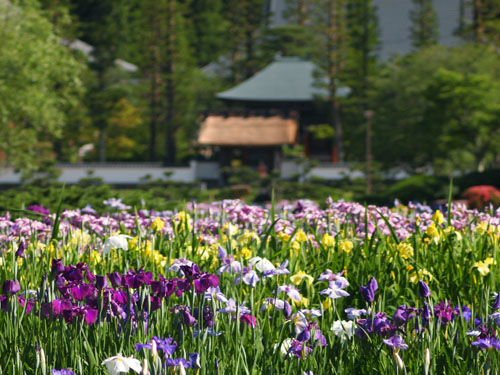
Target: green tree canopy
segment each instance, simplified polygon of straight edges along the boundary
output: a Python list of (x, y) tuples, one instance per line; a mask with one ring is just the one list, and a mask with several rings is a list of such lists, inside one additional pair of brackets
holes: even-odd
[(468, 44), (452, 48), (446, 48), (438, 46), (426, 48), (386, 64), (373, 81), (372, 106), (375, 110), (374, 127), (374, 145), (375, 159), (387, 166), (405, 164), (411, 169), (425, 166), (432, 166), (437, 170), (476, 169), (495, 156), (494, 143), (498, 136), (498, 121), (500, 70), (500, 55), (490, 47)]
[(79, 78), (85, 66), (75, 59), (68, 48), (61, 44), (50, 22), (40, 15), (40, 10), (35, 2), (29, 2), (30, 5), (18, 6), (6, 1), (0, 1), (0, 98), (0, 166), (12, 166), (25, 171), (37, 169), (51, 156), (51, 140), (60, 136), (68, 115), (77, 105), (84, 88)]

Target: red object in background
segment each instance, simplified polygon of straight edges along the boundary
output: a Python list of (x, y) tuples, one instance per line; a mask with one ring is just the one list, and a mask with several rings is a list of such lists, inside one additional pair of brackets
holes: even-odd
[(490, 203), (494, 204), (496, 206), (500, 206), (500, 190), (490, 185), (479, 185), (477, 186), (473, 186), (466, 189), (463, 195), (467, 199), (469, 207), (481, 209)]

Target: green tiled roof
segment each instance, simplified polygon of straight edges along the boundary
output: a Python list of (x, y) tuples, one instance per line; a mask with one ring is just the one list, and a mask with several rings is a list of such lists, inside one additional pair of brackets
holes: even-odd
[[(217, 98), (225, 100), (246, 101), (262, 101), (305, 102), (312, 101), (318, 97), (327, 97), (328, 95), (326, 88), (318, 87), (317, 82), (315, 78), (316, 68), (315, 64), (310, 61), (293, 57), (282, 57), (248, 79), (231, 89), (217, 94)], [(345, 87), (340, 87), (337, 91), (337, 96), (346, 97), (349, 93), (351, 89)]]

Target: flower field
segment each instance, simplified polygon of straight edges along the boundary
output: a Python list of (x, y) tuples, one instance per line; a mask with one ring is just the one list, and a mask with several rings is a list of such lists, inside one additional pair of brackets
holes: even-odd
[(280, 202), (265, 208), (234, 201), (187, 205), (179, 212), (136, 211), (116, 201), (108, 202), (109, 211), (101, 215), (89, 208), (52, 213), (36, 206), (33, 213), (7, 213), (0, 217), (0, 374), (302, 374), (494, 374), (499, 368), (500, 285), (497, 281), (500, 232), (500, 210), (473, 211), (460, 204), (434, 211), (423, 205), (397, 206), (393, 208), (369, 206), (328, 199), (321, 207), (310, 201)]

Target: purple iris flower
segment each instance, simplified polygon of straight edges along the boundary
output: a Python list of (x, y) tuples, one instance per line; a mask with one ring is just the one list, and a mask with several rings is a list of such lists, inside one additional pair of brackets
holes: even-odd
[(20, 307), (25, 308), (25, 314), (29, 314), (32, 310), (34, 306), (34, 301), (30, 299), (26, 300), (24, 296), (21, 295), (17, 297), (18, 299), (18, 303), (22, 306)]
[(96, 275), (96, 280), (95, 285), (98, 290), (100, 290), (104, 289), (108, 287), (108, 282), (105, 276), (100, 275)]
[(319, 292), (321, 294), (327, 295), (329, 297), (327, 298), (335, 299), (348, 296), (351, 295), (340, 287), (343, 285), (336, 280), (334, 281), (329, 281), (329, 287)]
[(408, 349), (408, 345), (404, 342), (403, 338), (399, 335), (395, 335), (391, 337), (383, 340), (384, 344), (385, 344), (393, 349), (399, 349), (404, 350)]
[(73, 287), (70, 289), (72, 297), (77, 301), (83, 301), (87, 298), (93, 295), (95, 290), (95, 285), (93, 284), (82, 283)]
[(366, 315), (366, 310), (364, 309), (347, 308), (343, 311), (345, 311), (349, 320), (353, 320), (363, 315)]
[(18, 280), (5, 280), (3, 284), (3, 289), (4, 295), (11, 295), (15, 294), (20, 291), (20, 284)]
[(50, 210), (46, 208), (42, 205), (31, 205), (25, 208), (28, 210), (34, 212), (40, 213), (44, 215), (46, 215), (50, 214)]
[(65, 271), (65, 267), (62, 262), (62, 259), (52, 259), (51, 270), (54, 274), (59, 274), (64, 272)]
[(142, 266), (138, 271), (130, 270), (123, 277), (125, 283), (129, 288), (136, 289), (144, 285), (151, 285), (153, 278), (152, 272), (144, 272)]
[(95, 215), (97, 212), (92, 208), (90, 204), (87, 204), (81, 211), (82, 213), (91, 215)]
[(180, 269), (184, 275), (188, 280), (193, 281), (194, 279), (198, 279), (201, 273), (199, 267), (194, 263), (193, 262), (190, 266), (186, 265), (184, 265), (180, 266)]
[(263, 272), (263, 277), (265, 278), (278, 275), (284, 274), (288, 274), (291, 272), (287, 269), (289, 261), (287, 260), (285, 260), (285, 261), (281, 263), (281, 265), (277, 268)]
[(211, 287), (218, 287), (219, 283), (219, 278), (215, 275), (207, 273), (203, 273), (199, 278), (194, 280), (195, 293), (199, 294), (204, 293)]
[(312, 352), (312, 349), (305, 344), (305, 342), (301, 342), (295, 339), (293, 339), (290, 347), (288, 351), (287, 355), (292, 354), (297, 357), (303, 359), (309, 354)]
[(19, 257), (24, 258), (25, 256), (25, 248), (26, 248), (24, 240), (21, 240), (18, 246), (18, 248), (15, 254), (16, 258)]
[(375, 278), (371, 276), (371, 278), (366, 286), (361, 286), (360, 289), (364, 299), (368, 302), (371, 303), (375, 300), (375, 292), (376, 292), (378, 288), (378, 284)]
[(72, 370), (68, 369), (63, 369), (59, 370), (53, 369), (51, 371), (51, 375), (76, 375)]
[(356, 322), (358, 326), (355, 331), (356, 336), (362, 338), (366, 338), (367, 335), (373, 334), (377, 334), (381, 336), (389, 336), (397, 331), (397, 327), (393, 326), (387, 318), (385, 313), (375, 313), (373, 320), (371, 317), (368, 319), (360, 319)]
[(176, 305), (175, 311), (180, 312), (182, 316), (184, 324), (187, 326), (191, 326), (195, 325), (197, 321), (195, 317), (191, 315), (189, 306), (178, 305), (177, 307)]
[(330, 269), (327, 269), (319, 276), (318, 281), (330, 281), (330, 285), (333, 281), (337, 287), (343, 289), (350, 285), (348, 281), (343, 277), (344, 271), (341, 272), (336, 274), (331, 271)]
[(282, 285), (278, 287), (278, 293), (285, 293), (289, 296), (288, 297), (295, 301), (300, 302), (301, 300), (301, 296), (299, 291), (295, 286), (291, 285)]
[(407, 317), (407, 312), (406, 305), (400, 305), (396, 310), (393, 316), (393, 322), (397, 327), (404, 325), (407, 321), (408, 315)]
[(233, 298), (230, 298), (226, 303), (226, 307), (218, 310), (219, 312), (224, 313), (236, 313), (238, 310), (240, 314), (250, 314), (251, 310), (244, 306), (245, 304), (246, 303), (242, 303), (242, 304), (238, 306)]
[(184, 292), (191, 290), (192, 282), (187, 279), (177, 279), (177, 296), (180, 296)]
[(492, 308), (492, 310), (495, 311), (500, 309), (500, 293), (495, 293), (494, 296), (495, 299)]
[(211, 287), (207, 289), (204, 295), (205, 299), (210, 301), (214, 299), (217, 301), (221, 302), (226, 303), (228, 300), (224, 294), (223, 294), (220, 289), (218, 285), (217, 287)]
[(163, 351), (166, 356), (171, 356), (175, 351), (177, 347), (177, 343), (171, 338), (162, 339), (156, 336), (154, 336), (149, 343), (145, 344), (136, 343), (136, 351), (140, 351), (142, 349), (147, 349), (151, 350), (153, 341), (157, 342), (156, 343), (157, 348)]
[(420, 313), (423, 320), (428, 322), (431, 316), (431, 310), (426, 302), (424, 302), (424, 307), (420, 309)]
[(88, 271), (88, 267), (85, 263), (81, 262), (78, 262), (76, 266), (74, 265), (70, 265), (66, 267), (64, 272), (63, 273), (64, 276), (67, 280), (72, 281), (82, 281), (84, 277), (83, 274), (87, 272)]
[(424, 281), (420, 280), (418, 283), (419, 291), (419, 295), (423, 298), (428, 298), (431, 294), (430, 290), (428, 286)]
[(241, 314), (240, 317), (240, 321), (245, 323), (252, 328), (255, 328), (257, 324), (256, 323), (256, 317), (249, 314)]
[(473, 346), (479, 346), (480, 349), (490, 349), (494, 348), (495, 349), (500, 350), (500, 340), (494, 337), (489, 337), (485, 338), (482, 338), (472, 343)]
[[(462, 313), (462, 317), (469, 323), (470, 321), (472, 316), (472, 312), (468, 306), (464, 305), (462, 305), (462, 310), (461, 308)], [(460, 307), (456, 306), (456, 310), (460, 309), (458, 308)]]
[(250, 268), (244, 267), (242, 273), (236, 276), (235, 281), (234, 279), (234, 284), (237, 285), (242, 281), (246, 284), (250, 286), (255, 288), (256, 285), (259, 280), (259, 278), (256, 272), (249, 267)]
[(266, 298), (266, 299), (262, 306), (260, 311), (262, 311), (267, 307), (270, 305), (274, 306), (276, 309), (281, 310), (284, 312), (285, 317), (289, 317), (290, 316), (292, 312), (292, 308), (290, 304), (287, 301), (275, 298)]
[(160, 280), (156, 281), (155, 280), (151, 281), (151, 289), (153, 293), (160, 297), (162, 297), (171, 296), (175, 291), (178, 283), (178, 279), (169, 279), (163, 278), (160, 274), (159, 276)]
[(445, 302), (441, 302), (434, 307), (435, 316), (440, 320), (442, 324), (445, 324), (449, 322), (454, 319), (455, 315), (458, 315), (458, 309), (451, 307), (451, 305), (449, 302), (445, 306)]

